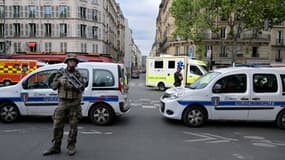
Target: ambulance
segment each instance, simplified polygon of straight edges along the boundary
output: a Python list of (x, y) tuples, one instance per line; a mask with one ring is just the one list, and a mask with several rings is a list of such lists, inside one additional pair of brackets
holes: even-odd
[(38, 68), (38, 64), (36, 60), (27, 60), (9, 59), (0, 59), (0, 84), (5, 85), (5, 86), (17, 83), (19, 81), (29, 73), (33, 71)]
[(192, 59), (186, 56), (164, 56), (162, 57), (148, 57), (146, 63), (146, 86), (149, 87), (158, 87), (159, 90), (163, 91), (167, 88), (175, 87), (174, 86), (174, 74), (176, 71), (178, 63), (179, 64), (183, 67), (181, 72), (184, 78), (183, 79), (182, 86), (186, 86), (191, 84), (201, 76), (207, 73), (207, 66), (203, 61)]

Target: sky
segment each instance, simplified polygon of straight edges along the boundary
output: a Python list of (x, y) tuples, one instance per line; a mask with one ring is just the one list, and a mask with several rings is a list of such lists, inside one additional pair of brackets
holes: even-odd
[(143, 55), (149, 55), (152, 45), (154, 42), (156, 27), (156, 19), (158, 14), (159, 6), (161, 0), (139, 0), (141, 1), (135, 0), (116, 0), (120, 5), (121, 9), (123, 13), (124, 17), (128, 19), (129, 26), (133, 33), (132, 34), (134, 40)]

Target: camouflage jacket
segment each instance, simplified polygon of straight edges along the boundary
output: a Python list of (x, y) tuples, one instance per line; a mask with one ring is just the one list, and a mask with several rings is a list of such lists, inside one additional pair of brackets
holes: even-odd
[[(60, 69), (53, 80), (53, 81), (51, 84), (51, 88), (54, 90), (58, 90), (58, 97), (64, 99), (76, 99), (81, 98), (85, 87), (85, 83), (83, 78), (79, 72), (79, 71), (75, 69), (74, 72), (70, 72), (66, 69), (62, 69), (64, 68)], [(80, 82), (81, 84), (79, 87), (72, 84), (72, 78), (70, 77), (75, 77), (77, 78), (77, 82)]]

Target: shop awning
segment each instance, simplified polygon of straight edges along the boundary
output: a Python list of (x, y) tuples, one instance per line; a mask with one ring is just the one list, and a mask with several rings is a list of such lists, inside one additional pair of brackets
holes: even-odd
[(28, 46), (31, 47), (35, 47), (36, 46), (36, 42), (28, 42)]

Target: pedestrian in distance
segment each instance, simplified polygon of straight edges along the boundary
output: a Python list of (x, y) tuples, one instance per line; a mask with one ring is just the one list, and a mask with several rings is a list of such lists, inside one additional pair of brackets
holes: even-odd
[(177, 69), (178, 70), (174, 73), (174, 77), (175, 83), (174, 81), (174, 86), (177, 87), (181, 86), (181, 83), (183, 79), (183, 77), (181, 73), (182, 67), (178, 66)]
[(67, 145), (68, 153), (71, 156), (76, 153), (76, 146), (75, 148), (77, 138), (78, 126), (78, 122), (82, 115), (81, 110), (81, 100), (82, 96), (85, 86), (84, 78), (82, 76), (76, 68), (79, 61), (77, 58), (76, 54), (67, 54), (64, 61), (67, 65), (67, 68), (62, 68), (58, 71), (54, 77), (53, 81), (51, 82), (50, 87), (54, 90), (58, 90), (58, 98), (59, 100), (58, 107), (55, 109), (53, 117), (53, 131), (52, 146), (48, 150), (43, 153), (43, 155), (59, 154), (61, 151), (61, 146), (64, 130), (64, 126), (67, 121), (69, 122), (70, 128), (68, 137), (68, 141)]

